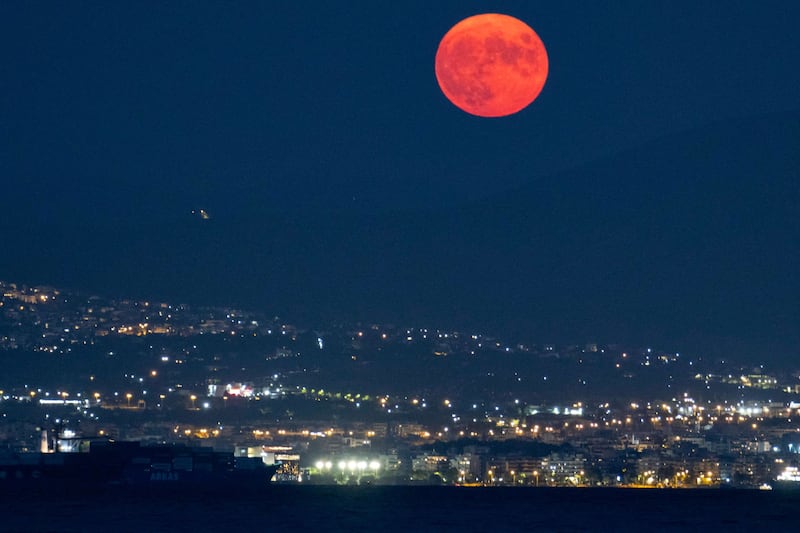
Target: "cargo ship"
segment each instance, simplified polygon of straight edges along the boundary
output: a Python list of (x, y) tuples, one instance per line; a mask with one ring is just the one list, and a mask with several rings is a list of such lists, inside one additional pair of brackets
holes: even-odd
[(176, 486), (201, 489), (249, 489), (268, 485), (279, 465), (266, 465), (261, 458), (234, 457), (233, 452), (218, 452), (209, 447), (198, 447), (179, 444), (157, 445), (143, 445), (139, 442), (119, 441), (96, 441), (91, 443), (88, 452), (67, 453), (63, 452), (45, 453), (0, 453), (0, 488), (77, 486), (90, 487), (124, 486), (153, 488), (159, 486), (172, 487)]

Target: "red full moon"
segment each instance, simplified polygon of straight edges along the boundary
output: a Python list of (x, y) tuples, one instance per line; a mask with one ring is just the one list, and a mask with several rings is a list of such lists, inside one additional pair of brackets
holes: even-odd
[(511, 16), (491, 13), (472, 16), (460, 21), (447, 32), (440, 42), (435, 61), (435, 73), (441, 90), (450, 101), (465, 112), (482, 117), (500, 117), (513, 114), (523, 109), (536, 99), (543, 87), (548, 73), (548, 58), (544, 45), (538, 35), (527, 24)]

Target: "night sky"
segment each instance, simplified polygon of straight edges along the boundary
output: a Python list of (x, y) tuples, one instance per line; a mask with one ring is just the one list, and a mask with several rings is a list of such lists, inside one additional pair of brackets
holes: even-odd
[[(751, 360), (792, 360), (800, 355), (800, 221), (800, 91), (798, 2), (583, 2), (579, 3), (415, 1), (396, 2), (3, 2), (0, 6), (0, 243), (0, 279), (94, 291), (105, 294), (241, 306), (311, 321), (356, 320), (498, 331), (541, 342), (646, 342)], [(548, 49), (551, 73), (540, 97), (522, 113), (499, 119), (474, 118), (451, 105), (438, 89), (432, 64), (439, 40), (460, 19), (480, 12), (503, 12), (520, 18), (536, 30)], [(191, 212), (200, 208), (212, 215), (208, 221)]]

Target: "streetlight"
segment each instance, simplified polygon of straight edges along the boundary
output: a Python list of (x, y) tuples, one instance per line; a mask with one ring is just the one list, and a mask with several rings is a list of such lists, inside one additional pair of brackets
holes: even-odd
[(535, 479), (535, 486), (538, 487), (539, 485), (539, 474), (538, 470), (536, 470), (533, 472)]
[(195, 404), (197, 397), (196, 395), (192, 394), (190, 397), (190, 399), (192, 403), (192, 409), (195, 409)]
[(129, 409), (131, 406), (132, 393), (127, 393), (126, 395), (127, 401), (127, 405)]

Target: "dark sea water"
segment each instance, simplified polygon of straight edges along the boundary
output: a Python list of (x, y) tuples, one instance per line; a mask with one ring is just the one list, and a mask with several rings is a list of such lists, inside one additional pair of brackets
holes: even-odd
[(104, 491), (68, 490), (51, 493), (40, 493), (5, 491), (0, 495), (0, 531), (208, 531), (231, 532), (286, 531), (603, 531), (796, 531), (800, 524), (800, 493), (721, 490), (666, 490), (418, 487), (336, 487), (275, 485), (263, 490), (244, 494), (169, 490), (131, 492), (121, 488)]

